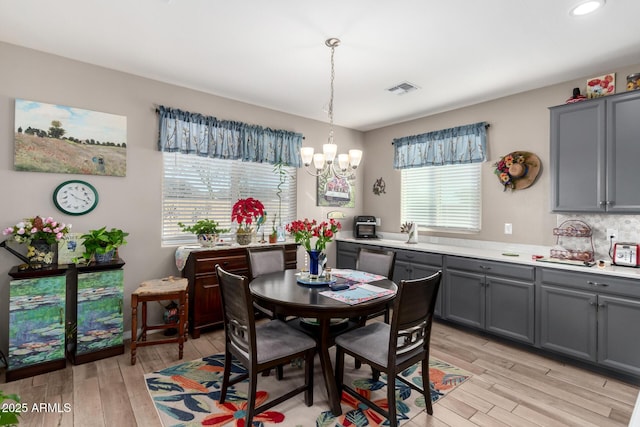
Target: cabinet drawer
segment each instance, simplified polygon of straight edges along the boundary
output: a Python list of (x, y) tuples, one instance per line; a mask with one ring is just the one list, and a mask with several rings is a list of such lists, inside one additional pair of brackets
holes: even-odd
[(605, 275), (572, 272), (563, 270), (549, 269), (541, 269), (540, 275), (543, 283), (561, 285), (585, 290), (596, 291), (602, 293), (609, 293), (627, 296), (631, 297), (640, 298), (640, 280), (622, 278)]
[(337, 250), (341, 251), (350, 252), (356, 253), (361, 245), (359, 244), (347, 242), (339, 241), (337, 243)]
[(403, 250), (396, 250), (396, 261), (403, 261), (412, 263), (433, 265), (440, 267), (442, 266), (442, 255), (424, 252)]
[(534, 267), (515, 264), (490, 261), (459, 257), (447, 257), (447, 267), (456, 269), (469, 271), (473, 272), (512, 278), (530, 281), (534, 281)]
[(222, 257), (199, 258), (195, 262), (195, 270), (196, 274), (211, 273), (215, 273), (215, 265), (218, 264), (224, 269), (228, 271), (236, 271), (240, 270), (243, 271), (247, 269), (247, 262), (246, 253)]

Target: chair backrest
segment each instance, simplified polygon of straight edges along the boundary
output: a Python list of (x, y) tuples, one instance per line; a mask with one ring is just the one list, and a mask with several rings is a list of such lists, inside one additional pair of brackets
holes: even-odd
[(248, 259), (249, 273), (251, 280), (262, 275), (285, 270), (285, 252), (283, 246), (275, 246), (277, 247), (261, 248), (256, 248), (248, 249)]
[(256, 349), (255, 326), (255, 321), (251, 294), (249, 288), (249, 281), (247, 277), (233, 274), (225, 271), (218, 265), (216, 265), (216, 271), (221, 295), (224, 320), (225, 339), (233, 354), (244, 362), (249, 363), (255, 359)]
[(391, 280), (392, 278), (395, 262), (396, 252), (391, 250), (380, 250), (360, 247), (357, 253), (356, 264), (356, 270), (364, 271), (370, 273), (384, 276)]
[(397, 295), (394, 301), (389, 347), (389, 366), (395, 365), (397, 360), (410, 360), (414, 358), (418, 359), (429, 352), (429, 344), (434, 311), (443, 272), (439, 271), (429, 277), (411, 280), (403, 280), (399, 282)]

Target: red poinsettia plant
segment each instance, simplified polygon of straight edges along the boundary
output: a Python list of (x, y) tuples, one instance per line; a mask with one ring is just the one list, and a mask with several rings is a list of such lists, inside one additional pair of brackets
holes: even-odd
[(264, 214), (264, 205), (258, 200), (250, 197), (245, 199), (239, 199), (233, 206), (231, 220), (238, 223), (238, 231), (248, 233), (252, 232), (252, 223)]
[(305, 218), (304, 220), (296, 220), (286, 225), (286, 231), (292, 235), (297, 243), (301, 243), (307, 251), (311, 251), (311, 243), (312, 239), (316, 238), (314, 249), (320, 251), (324, 251), (327, 244), (332, 241), (336, 234), (341, 228), (341, 224), (332, 218), (329, 222), (324, 221), (319, 223), (315, 220), (310, 220)]

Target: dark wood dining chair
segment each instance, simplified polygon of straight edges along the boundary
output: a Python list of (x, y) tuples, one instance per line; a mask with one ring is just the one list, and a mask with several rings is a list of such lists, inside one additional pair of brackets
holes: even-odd
[[(276, 319), (256, 325), (248, 278), (227, 272), (216, 264), (216, 269), (222, 298), (225, 338), (225, 353), (224, 370), (219, 402), (224, 404), (228, 388), (237, 383), (249, 379), (245, 420), (245, 426), (251, 426), (253, 417), (304, 391), (306, 406), (313, 406), (313, 370), (316, 341), (305, 334), (292, 328), (282, 321)], [(258, 373), (287, 363), (293, 360), (302, 358), (305, 362), (305, 383), (255, 408)], [(247, 373), (230, 378), (231, 371), (234, 358), (247, 369)]]
[[(429, 370), (429, 347), (433, 315), (442, 275), (441, 270), (430, 277), (412, 280), (402, 280), (398, 286), (398, 291), (394, 302), (391, 323), (373, 322), (363, 327), (344, 333), (336, 338), (336, 361), (335, 376), (339, 394), (343, 391), (364, 402), (371, 408), (389, 419), (390, 426), (397, 427), (396, 394), (396, 378), (422, 394), (425, 400), (427, 413), (431, 415), (433, 411), (431, 401)], [(371, 366), (374, 380), (378, 380), (380, 372), (387, 374), (387, 392), (388, 412), (343, 382), (344, 362), (345, 353), (362, 362)], [(398, 374), (416, 363), (421, 363), (423, 389), (407, 381)]]
[[(286, 267), (284, 246), (274, 246), (276, 247), (256, 248), (251, 248), (247, 249), (247, 256), (249, 271), (249, 276), (250, 280), (263, 275), (280, 271), (284, 271)], [(258, 304), (254, 301), (253, 306), (260, 312), (273, 320), (275, 316), (272, 308)]]
[[(390, 280), (393, 280), (392, 276), (395, 265), (396, 252), (391, 250), (382, 250), (360, 247), (358, 250), (356, 260), (356, 270), (363, 271), (373, 274), (381, 275), (386, 277)], [(366, 319), (362, 319), (363, 326), (367, 319), (369, 319), (383, 315), (385, 323), (389, 323), (389, 310), (390, 306), (387, 306), (384, 311), (383, 311), (369, 315)]]

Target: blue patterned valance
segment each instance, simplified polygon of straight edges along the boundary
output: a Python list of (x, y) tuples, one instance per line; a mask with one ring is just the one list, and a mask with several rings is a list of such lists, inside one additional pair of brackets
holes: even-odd
[(473, 163), (486, 161), (486, 129), (489, 125), (485, 122), (473, 124), (394, 139), (394, 168), (399, 169), (428, 166), (437, 166), (450, 164)]
[(300, 161), (299, 150), (302, 145), (303, 135), (288, 131), (271, 129), (239, 122), (220, 120), (213, 117), (160, 106), (156, 109), (159, 116), (159, 136), (158, 147), (161, 152), (177, 152), (221, 159), (230, 159), (274, 164), (281, 163), (288, 166), (301, 167)]

